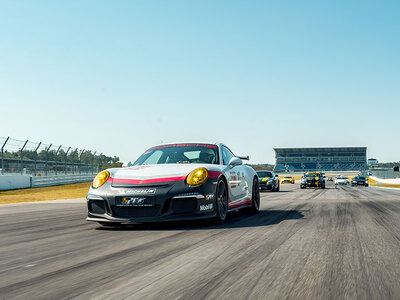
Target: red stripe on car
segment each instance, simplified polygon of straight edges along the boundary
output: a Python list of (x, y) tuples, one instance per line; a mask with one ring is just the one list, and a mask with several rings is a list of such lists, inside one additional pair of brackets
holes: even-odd
[[(157, 178), (151, 179), (141, 179), (143, 180), (135, 179), (125, 179), (115, 178), (109, 177), (108, 182), (120, 183), (135, 184), (143, 184), (156, 183), (165, 182), (178, 181), (185, 180), (187, 176), (180, 176), (178, 177)], [(222, 173), (218, 171), (209, 171), (209, 178), (218, 178)]]
[(252, 200), (249, 198), (247, 198), (243, 200), (242, 201), (233, 203), (229, 203), (230, 208), (237, 208), (243, 206), (252, 204)]
[(143, 184), (156, 183), (165, 182), (178, 181), (185, 180), (186, 178), (186, 176), (181, 176), (179, 177), (170, 177), (164, 178), (144, 179), (140, 180), (136, 179), (127, 179), (111, 178), (110, 176), (109, 181), (110, 181), (114, 183), (118, 183), (137, 184)]

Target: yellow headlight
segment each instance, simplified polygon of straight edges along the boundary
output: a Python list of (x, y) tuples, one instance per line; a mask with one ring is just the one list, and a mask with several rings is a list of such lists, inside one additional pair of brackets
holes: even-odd
[(319, 178), (320, 177), (315, 177), (315, 181), (316, 179), (318, 182)]
[(197, 186), (202, 184), (207, 180), (209, 173), (208, 175), (208, 170), (205, 168), (199, 168), (197, 169), (196, 169), (189, 174), (186, 180), (189, 185), (193, 186)]
[(94, 179), (92, 185), (93, 188), (97, 188), (102, 186), (108, 180), (110, 176), (110, 173), (107, 171), (101, 171)]

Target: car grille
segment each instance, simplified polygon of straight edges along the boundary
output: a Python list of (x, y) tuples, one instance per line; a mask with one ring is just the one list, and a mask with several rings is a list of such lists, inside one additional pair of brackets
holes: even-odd
[(160, 205), (154, 205), (156, 206), (146, 207), (124, 207), (114, 206), (112, 207), (113, 215), (116, 217), (122, 217), (126, 218), (135, 217), (153, 217), (157, 215), (160, 209)]

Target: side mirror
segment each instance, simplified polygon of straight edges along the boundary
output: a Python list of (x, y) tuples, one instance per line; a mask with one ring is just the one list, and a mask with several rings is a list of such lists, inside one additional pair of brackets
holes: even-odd
[(128, 162), (124, 162), (122, 165), (123, 168), (130, 167), (132, 166), (132, 162), (130, 161), (126, 161)]
[(243, 164), (242, 160), (240, 158), (236, 157), (232, 157), (230, 160), (228, 165), (230, 166), (228, 167), (233, 167), (238, 166)]

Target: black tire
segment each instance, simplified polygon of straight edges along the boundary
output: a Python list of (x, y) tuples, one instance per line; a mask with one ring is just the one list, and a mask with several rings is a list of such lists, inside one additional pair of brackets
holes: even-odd
[(107, 227), (117, 227), (121, 226), (121, 223), (115, 222), (97, 222), (101, 225)]
[(216, 215), (215, 220), (217, 223), (221, 223), (225, 222), (227, 216), (228, 210), (228, 190), (227, 190), (225, 182), (223, 180), (219, 180), (217, 184), (216, 195), (215, 200), (216, 198)]
[(252, 195), (252, 202), (251, 211), (254, 213), (258, 213), (260, 209), (260, 193), (259, 184), (257, 180), (255, 179), (253, 180)]
[(300, 187), (301, 189), (305, 189), (305, 186), (301, 185)]
[(321, 186), (322, 189), (325, 189), (325, 184), (324, 182)]
[(278, 182), (277, 188), (276, 186), (275, 192), (279, 192), (280, 190), (280, 185)]

